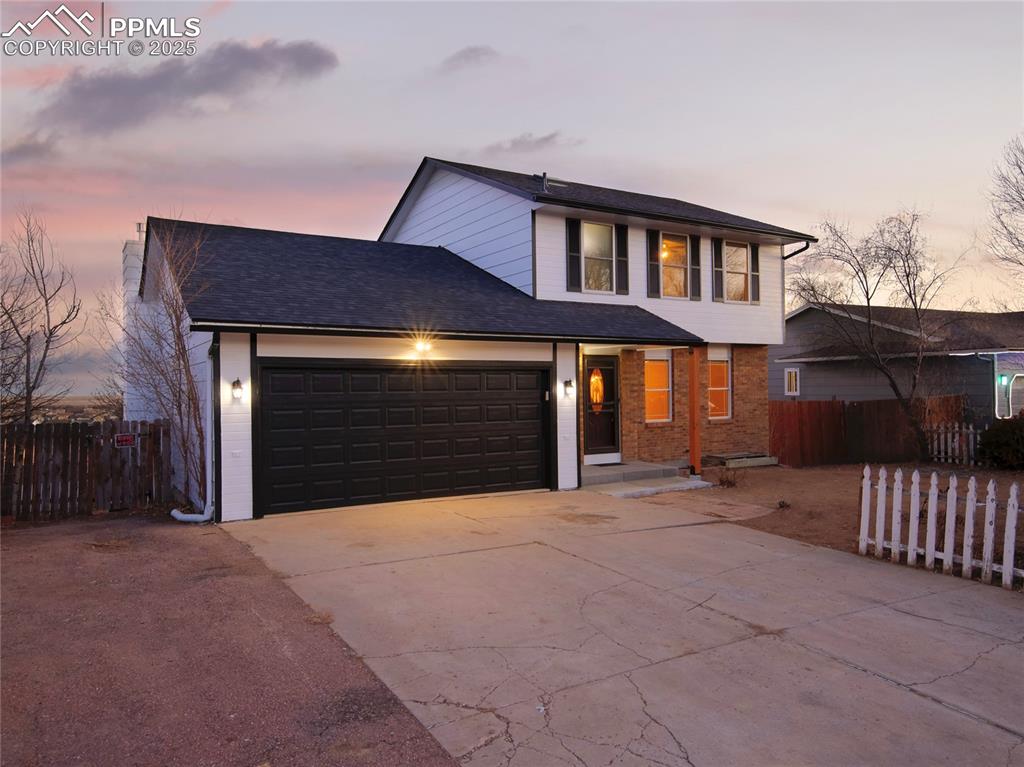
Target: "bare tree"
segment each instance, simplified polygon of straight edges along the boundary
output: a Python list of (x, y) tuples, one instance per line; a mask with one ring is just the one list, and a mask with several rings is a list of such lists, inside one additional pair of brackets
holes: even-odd
[[(929, 312), (956, 266), (941, 270), (927, 254), (925, 240), (920, 231), (921, 216), (911, 210), (882, 219), (868, 235), (857, 238), (847, 228), (833, 221), (823, 222), (821, 239), (796, 270), (790, 287), (801, 302), (821, 310), (825, 320), (819, 342), (841, 348), (844, 353), (876, 369), (884, 378), (913, 429), (922, 455), (927, 454), (927, 438), (924, 426), (925, 413), (921, 402), (925, 356), (950, 318)], [(885, 306), (905, 309), (898, 329), (884, 318)]]
[(1024, 138), (1017, 136), (1005, 147), (1002, 164), (997, 167), (994, 176), (994, 184), (990, 194), (991, 226), (991, 236), (990, 243), (993, 254), (997, 261), (1008, 267), (1017, 278), (1024, 282)]
[(188, 299), (194, 298), (201, 289), (193, 279), (202, 244), (202, 237), (168, 226), (150, 232), (151, 247), (146, 261), (142, 296), (126, 295), (123, 289), (100, 293), (98, 312), (114, 374), (104, 385), (100, 397), (109, 402), (128, 392), (143, 409), (169, 422), (173, 441), (183, 471), (181, 491), (187, 501), (197, 497), (206, 503), (206, 490), (204, 404), (198, 371), (205, 359), (206, 349), (196, 347), (197, 341), (189, 329)]
[(78, 321), (81, 307), (73, 276), (58, 257), (43, 222), (29, 210), (18, 215), (16, 232), (0, 254), (0, 411), (3, 422), (20, 420), (30, 424), (34, 415), (68, 393), (68, 387), (54, 387), (49, 376), (62, 351), (77, 339), (81, 331)]

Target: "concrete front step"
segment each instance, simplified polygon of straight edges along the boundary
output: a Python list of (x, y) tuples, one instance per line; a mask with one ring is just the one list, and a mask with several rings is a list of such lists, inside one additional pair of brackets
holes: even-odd
[(605, 465), (586, 465), (582, 467), (581, 475), (582, 485), (586, 486), (664, 478), (679, 478), (680, 466), (669, 464), (642, 462), (629, 462), (629, 463)]
[(592, 485), (584, 487), (587, 491), (600, 493), (620, 498), (639, 498), (664, 493), (713, 487), (711, 483), (701, 480), (698, 476), (670, 478), (666, 477)]

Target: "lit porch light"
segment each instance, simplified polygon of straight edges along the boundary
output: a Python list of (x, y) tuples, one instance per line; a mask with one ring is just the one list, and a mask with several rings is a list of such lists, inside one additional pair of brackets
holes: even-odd
[(563, 383), (564, 396), (569, 397), (573, 395), (574, 389), (574, 384), (572, 379), (566, 379)]
[(231, 388), (232, 392), (232, 396), (234, 400), (241, 400), (243, 396), (243, 387), (242, 383), (238, 377), (232, 383)]

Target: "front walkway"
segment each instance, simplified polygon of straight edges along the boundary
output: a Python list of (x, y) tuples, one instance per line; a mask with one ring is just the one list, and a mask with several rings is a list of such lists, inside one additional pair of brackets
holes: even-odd
[(584, 765), (963, 764), (1024, 765), (1024, 602), (1019, 594), (794, 542), (696, 513), (707, 505), (702, 492), (684, 494), (670, 506), (577, 491), (412, 503), (296, 515), (228, 525), (225, 529), (252, 547), (314, 609), (331, 611), (335, 628), (456, 757), (472, 765)]

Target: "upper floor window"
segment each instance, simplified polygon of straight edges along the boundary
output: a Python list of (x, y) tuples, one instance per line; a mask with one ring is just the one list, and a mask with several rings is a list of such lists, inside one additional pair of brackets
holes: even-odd
[(713, 296), (715, 301), (723, 301), (735, 303), (759, 303), (760, 293), (759, 245), (715, 239), (713, 243)]
[(725, 242), (725, 277), (726, 297), (727, 301), (745, 302), (749, 301), (749, 256), (747, 244)]
[(614, 288), (614, 228), (610, 225), (583, 222), (582, 227), (582, 250), (584, 266), (584, 289), (588, 291), (603, 292), (612, 292)]
[(660, 254), (661, 262), (661, 296), (689, 298), (688, 281), (689, 260), (688, 255), (688, 236), (662, 233)]

